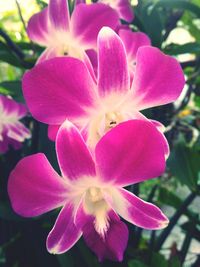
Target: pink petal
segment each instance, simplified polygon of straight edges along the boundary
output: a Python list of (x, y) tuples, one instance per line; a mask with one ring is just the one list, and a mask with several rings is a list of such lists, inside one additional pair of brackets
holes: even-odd
[(77, 5), (81, 3), (85, 3), (85, 0), (75, 0), (75, 5)]
[(88, 223), (89, 222), (94, 220), (94, 216), (92, 215), (86, 214), (84, 210), (83, 203), (83, 198), (82, 198), (77, 208), (74, 213), (74, 222), (77, 228), (82, 230)]
[(73, 207), (71, 204), (67, 203), (60, 213), (53, 228), (49, 234), (47, 240), (47, 248), (50, 253), (56, 254), (60, 254), (65, 252), (69, 250), (80, 238), (82, 234), (82, 233), (74, 224), (73, 219), (74, 221), (73, 214)]
[(84, 62), (89, 72), (95, 83), (97, 83), (96, 79), (96, 75), (95, 70), (93, 67), (92, 63), (87, 53), (85, 51), (82, 55), (82, 58), (78, 58), (80, 59)]
[(163, 139), (163, 143), (165, 154), (165, 158), (167, 159), (169, 157), (170, 151), (169, 145), (167, 140), (164, 134), (165, 128), (165, 126), (159, 122), (155, 120), (150, 120), (144, 116), (141, 112), (135, 112), (134, 117), (134, 119), (149, 121), (149, 122), (153, 123), (158, 130), (162, 135)]
[(159, 176), (165, 171), (165, 148), (163, 142), (163, 137), (162, 135), (151, 122), (139, 120), (131, 120), (119, 124), (114, 128), (105, 134), (96, 146), (95, 153), (98, 170), (102, 178), (108, 182), (111, 181), (116, 184), (122, 186), (126, 186), (130, 184), (136, 183)]
[(31, 70), (25, 73), (23, 80), (23, 91), (25, 99), (31, 113), (38, 120), (50, 124), (61, 124), (66, 118), (74, 120), (72, 119), (86, 115), (88, 108), (92, 107), (95, 91), (95, 85), (84, 63), (77, 59), (68, 57), (60, 57), (58, 58), (54, 58), (37, 65)]
[(41, 45), (45, 45), (44, 46), (48, 43), (48, 8), (45, 8), (40, 12), (36, 14), (31, 17), (28, 23), (27, 29), (27, 33), (30, 39), (35, 42)]
[(163, 143), (165, 150), (165, 155), (166, 159), (168, 158), (170, 153), (170, 149), (169, 144), (164, 134), (165, 128), (165, 126), (159, 122), (155, 120), (151, 120), (151, 121), (161, 133), (163, 136)]
[(98, 67), (97, 52), (93, 49), (89, 49), (91, 50), (87, 50), (87, 52), (86, 52), (89, 58), (93, 68), (94, 74), (95, 72), (95, 77), (97, 77), (97, 65)]
[(134, 17), (133, 9), (132, 8), (130, 2), (130, 0), (119, 0), (117, 6), (117, 10), (119, 14), (119, 17), (124, 20), (128, 22), (132, 22), (132, 21)]
[(113, 29), (117, 28), (118, 22), (118, 15), (113, 9), (106, 5), (98, 3), (94, 3), (96, 4), (85, 5), (87, 4), (78, 4), (75, 8), (72, 14), (71, 18), (71, 22), (72, 32), (74, 36), (75, 37), (80, 39), (82, 44), (88, 49), (96, 46), (96, 41), (98, 33), (103, 26), (107, 26)]
[(48, 49), (47, 47), (39, 57), (36, 63), (37, 64), (38, 64), (44, 61), (55, 57), (58, 56), (55, 48), (49, 47)]
[(118, 194), (116, 194), (113, 203), (113, 208), (115, 208), (116, 212), (126, 220), (140, 227), (151, 230), (156, 229), (160, 229), (165, 228), (168, 224), (169, 222), (167, 218), (162, 212), (159, 208), (152, 204), (144, 201), (138, 197), (128, 191), (124, 189), (116, 189), (118, 190)]
[(128, 69), (128, 66), (125, 49), (123, 44), (118, 35), (113, 31), (107, 27), (104, 27), (100, 32), (98, 36), (98, 75), (98, 87), (100, 95), (104, 95), (107, 93), (117, 92), (121, 93), (129, 91), (130, 81)]
[(0, 104), (2, 107), (4, 114), (11, 116), (12, 113), (13, 115), (13, 116), (18, 118), (20, 119), (27, 115), (27, 109), (25, 105), (17, 102), (11, 98), (3, 95), (0, 95)]
[(141, 32), (133, 32), (130, 30), (123, 29), (119, 30), (119, 35), (123, 42), (125, 46), (126, 51), (128, 56), (129, 61), (134, 62), (136, 58), (137, 50), (142, 46), (150, 46), (151, 44), (151, 42), (148, 36), (145, 34)]
[(48, 137), (51, 141), (55, 141), (56, 139), (57, 133), (59, 129), (60, 125), (49, 125), (48, 128)]
[(82, 230), (83, 232), (83, 236), (86, 243), (89, 247), (98, 257), (99, 261), (103, 261), (103, 260), (107, 259), (115, 261), (122, 261), (123, 259), (123, 255), (127, 245), (128, 239), (128, 229), (126, 225), (122, 222), (120, 220), (118, 216), (112, 211), (111, 210), (108, 216), (109, 216), (109, 228), (105, 235), (105, 238), (103, 238), (98, 234), (94, 228), (94, 220), (95, 219), (90, 216), (88, 216), (88, 221), (85, 225)]
[(64, 30), (64, 31), (68, 30), (69, 26), (69, 13), (68, 0), (50, 0), (48, 8), (49, 14), (49, 18), (51, 25), (51, 27), (53, 27), (57, 30)]
[(59, 165), (63, 175), (64, 176), (70, 179), (76, 179), (82, 177), (91, 176), (95, 176), (96, 172), (95, 171), (95, 167), (94, 162), (90, 153), (82, 137), (77, 129), (73, 124), (66, 120), (61, 126), (58, 132), (56, 140), (56, 148)]
[(19, 162), (11, 173), (9, 178), (8, 185), (8, 191), (12, 206), (15, 212), (23, 216), (28, 217), (37, 216), (56, 208), (62, 206), (66, 201), (67, 187), (64, 180), (56, 173), (49, 163), (47, 159), (44, 154), (40, 153), (23, 158), (20, 162)]
[(6, 153), (9, 149), (11, 147), (16, 150), (20, 149), (22, 147), (22, 143), (17, 141), (13, 139), (8, 137), (9, 136), (4, 135), (3, 138), (2, 142), (1, 140), (0, 143), (0, 154), (2, 154)]
[(7, 126), (7, 135), (8, 137), (13, 139), (19, 142), (23, 142), (26, 138), (30, 138), (31, 136), (30, 131), (19, 121), (14, 124)]
[(7, 152), (9, 148), (9, 138), (5, 135), (1, 135), (3, 136), (3, 140), (0, 141), (0, 153), (3, 154)]
[(177, 60), (169, 56), (163, 54), (159, 49), (152, 47), (141, 47), (138, 51), (136, 61), (136, 69), (134, 78), (132, 86), (133, 94), (133, 98), (138, 109), (143, 109), (161, 105), (167, 104), (176, 100), (180, 94), (184, 86), (185, 82), (184, 75), (180, 65)]

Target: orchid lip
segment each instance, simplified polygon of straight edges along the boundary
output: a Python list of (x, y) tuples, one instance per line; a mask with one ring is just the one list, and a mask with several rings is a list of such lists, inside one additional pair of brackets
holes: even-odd
[[(70, 183), (69, 186), (68, 198), (74, 205), (76, 207), (83, 201), (83, 206), (84, 212), (88, 215), (94, 216), (94, 227), (97, 233), (104, 239), (107, 232), (109, 228), (108, 211), (110, 210), (110, 205), (107, 203), (105, 195), (111, 190), (112, 186), (111, 184), (104, 185), (97, 177), (83, 177), (72, 183)], [(70, 192), (74, 192), (71, 195)]]

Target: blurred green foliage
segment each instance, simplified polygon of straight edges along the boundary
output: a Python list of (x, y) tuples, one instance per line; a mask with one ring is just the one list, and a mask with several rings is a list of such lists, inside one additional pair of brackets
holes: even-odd
[[(167, 127), (166, 135), (171, 147), (171, 151), (166, 172), (162, 177), (135, 186), (130, 189), (144, 198), (166, 208), (171, 218), (169, 226), (160, 232), (148, 231), (129, 225), (130, 233), (129, 243), (123, 263), (115, 263), (109, 262), (99, 263), (90, 250), (83, 244), (82, 240), (66, 254), (55, 256), (48, 254), (45, 247), (45, 239), (55, 219), (56, 212), (34, 219), (26, 220), (14, 214), (10, 206), (6, 189), (7, 181), (9, 173), (19, 160), (26, 155), (39, 151), (45, 153), (54, 167), (58, 170), (54, 148), (54, 144), (47, 139), (47, 127), (29, 117), (25, 118), (25, 123), (30, 126), (33, 136), (23, 147), (20, 151), (10, 151), (5, 155), (0, 155), (0, 177), (1, 181), (0, 194), (0, 266), (19, 267), (74, 267), (78, 266), (95, 267), (101, 266), (156, 267), (170, 267), (189, 266), (200, 267), (200, 256), (189, 249), (194, 239), (200, 243), (199, 195), (200, 191), (200, 137), (199, 133), (200, 121), (200, 0), (139, 0), (138, 6), (134, 8), (135, 18), (131, 26), (134, 31), (142, 31), (148, 34), (154, 46), (158, 47), (168, 54), (177, 57), (180, 61), (185, 73), (187, 84), (184, 97), (176, 104), (156, 108), (148, 111), (149, 116), (160, 121)], [(1, 14), (0, 27), (0, 94), (9, 95), (20, 102), (24, 102), (21, 87), (21, 77), (26, 70), (33, 67), (43, 49), (30, 41), (26, 34), (25, 28), (28, 18), (26, 10), (21, 10), (24, 22), (20, 16), (17, 6), (13, 4), (13, 9)], [(40, 0), (32, 1), (35, 13), (47, 4)], [(174, 230), (178, 226), (183, 236), (183, 240), (176, 240)], [(198, 201), (198, 210), (191, 205), (194, 201)], [(184, 30), (187, 34), (187, 39), (182, 35)], [(180, 193), (183, 188), (185, 193)], [(182, 223), (182, 218), (186, 219)]]

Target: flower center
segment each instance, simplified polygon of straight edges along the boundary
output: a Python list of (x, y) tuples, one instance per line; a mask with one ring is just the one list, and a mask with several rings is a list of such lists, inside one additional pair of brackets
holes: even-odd
[(108, 230), (109, 226), (108, 218), (107, 216), (109, 209), (109, 207), (106, 201), (105, 200), (101, 189), (97, 187), (89, 187), (91, 188), (87, 189), (85, 198), (84, 207), (86, 213), (94, 216), (95, 217), (94, 224), (95, 230), (100, 234), (102, 238), (104, 238), (107, 230)]
[(118, 92), (108, 94), (104, 97), (100, 98), (99, 99), (95, 106), (95, 110), (91, 110), (91, 115), (89, 121), (85, 124), (88, 125), (88, 144), (90, 147), (94, 147), (101, 137), (111, 129), (120, 123), (127, 120), (132, 118), (135, 111), (133, 102), (131, 92), (127, 91), (127, 92), (118, 93)]
[(59, 31), (55, 31), (52, 35), (52, 36), (49, 40), (49, 45), (52, 47), (56, 48), (57, 56), (69, 55), (70, 56), (81, 59), (82, 61), (83, 57), (83, 48), (79, 43), (78, 39), (74, 38), (70, 33), (71, 32)]
[(80, 47), (76, 44), (72, 44), (66, 45), (65, 43), (62, 47), (61, 45), (61, 51), (59, 53), (62, 55), (68, 55), (76, 58), (83, 59), (83, 53)]
[(97, 202), (103, 199), (102, 193), (100, 189), (96, 187), (92, 187), (88, 189), (86, 194), (88, 194), (88, 197), (91, 202)]
[(123, 122), (125, 118), (124, 117), (121, 112), (115, 111), (110, 111), (112, 112), (108, 112), (95, 116), (94, 117), (91, 121), (89, 125), (89, 129), (88, 142), (91, 147), (95, 145), (102, 136), (121, 122)]

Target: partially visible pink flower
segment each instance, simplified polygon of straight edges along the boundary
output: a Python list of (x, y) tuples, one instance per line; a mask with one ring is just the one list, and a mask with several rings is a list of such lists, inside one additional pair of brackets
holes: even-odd
[(113, 9), (106, 5), (102, 4), (88, 5), (84, 4), (76, 5), (71, 17), (69, 13), (68, 0), (50, 0), (48, 7), (31, 17), (28, 24), (27, 32), (30, 39), (39, 44), (47, 47), (46, 49), (40, 57), (38, 62), (57, 56), (69, 55), (85, 61), (89, 65), (88, 59), (85, 53), (86, 49), (96, 48), (96, 40), (99, 30), (104, 26), (108, 26), (115, 29), (118, 24), (118, 15)]
[[(151, 45), (151, 41), (150, 39), (145, 33), (141, 32), (134, 32), (129, 28), (125, 28), (123, 29), (119, 29), (118, 34), (121, 39), (123, 42), (127, 56), (127, 58), (129, 70), (131, 81), (132, 82), (134, 75), (136, 63), (136, 57), (138, 49), (143, 46), (149, 46)], [(95, 74), (97, 74), (98, 64), (96, 51), (92, 50), (88, 50), (87, 53), (93, 66)]]
[[(132, 22), (133, 18), (134, 20), (134, 15), (133, 10), (131, 6), (131, 4), (129, 0), (98, 0), (98, 3), (101, 3), (106, 4), (113, 8), (115, 10), (116, 10), (119, 16), (119, 18), (124, 20), (128, 22)], [(84, 0), (76, 0), (76, 4), (83, 3), (87, 2)]]
[(10, 145), (15, 149), (21, 148), (21, 144), (26, 138), (30, 138), (30, 133), (29, 131), (19, 120), (25, 116), (26, 116), (27, 112), (25, 105), (17, 103), (17, 102), (12, 99), (2, 95), (0, 95), (0, 153), (4, 153), (8, 151)]
[(170, 103), (176, 100), (182, 91), (185, 82), (183, 72), (179, 63), (173, 57), (163, 54), (159, 49), (149, 46), (140, 47), (137, 52), (135, 62), (136, 62), (133, 82), (130, 87), (130, 80), (129, 67), (124, 45), (118, 35), (110, 29), (106, 27), (100, 31), (98, 38), (98, 74), (97, 85), (93, 80), (84, 64), (77, 59), (71, 58), (55, 58), (37, 65), (31, 70), (26, 73), (23, 78), (23, 93), (30, 111), (35, 118), (40, 121), (52, 125), (61, 125), (66, 118), (70, 120), (81, 129), (87, 137), (88, 143), (92, 146), (110, 129), (122, 122), (131, 119), (138, 119), (147, 120), (140, 111), (149, 108)]
[(133, 79), (136, 66), (136, 59), (137, 53), (139, 48), (143, 46), (149, 46), (151, 45), (151, 41), (149, 37), (144, 33), (140, 32), (132, 32), (131, 30), (125, 29), (120, 29), (118, 33), (119, 35), (119, 36), (123, 42), (126, 51), (128, 64), (130, 76), (131, 76), (131, 80)]
[(128, 242), (128, 230), (126, 226), (120, 219), (118, 215), (133, 224), (146, 229), (160, 229), (167, 226), (168, 220), (161, 210), (154, 205), (144, 201), (123, 188), (131, 184), (141, 182), (160, 175), (165, 171), (165, 156), (162, 136), (153, 124), (147, 121), (131, 120), (117, 126), (106, 134), (98, 143), (95, 149), (94, 158), (90, 153), (82, 137), (76, 128), (67, 120), (59, 129), (56, 141), (56, 147), (57, 157), (62, 174), (62, 178), (54, 171), (44, 154), (39, 153), (22, 159), (11, 173), (8, 182), (8, 191), (12, 206), (16, 213), (26, 217), (37, 216), (56, 208), (62, 207), (54, 226), (47, 238), (47, 248), (49, 252), (58, 254), (63, 253), (70, 249), (79, 239), (83, 235), (86, 243), (97, 255), (100, 261), (107, 259), (121, 261)]

